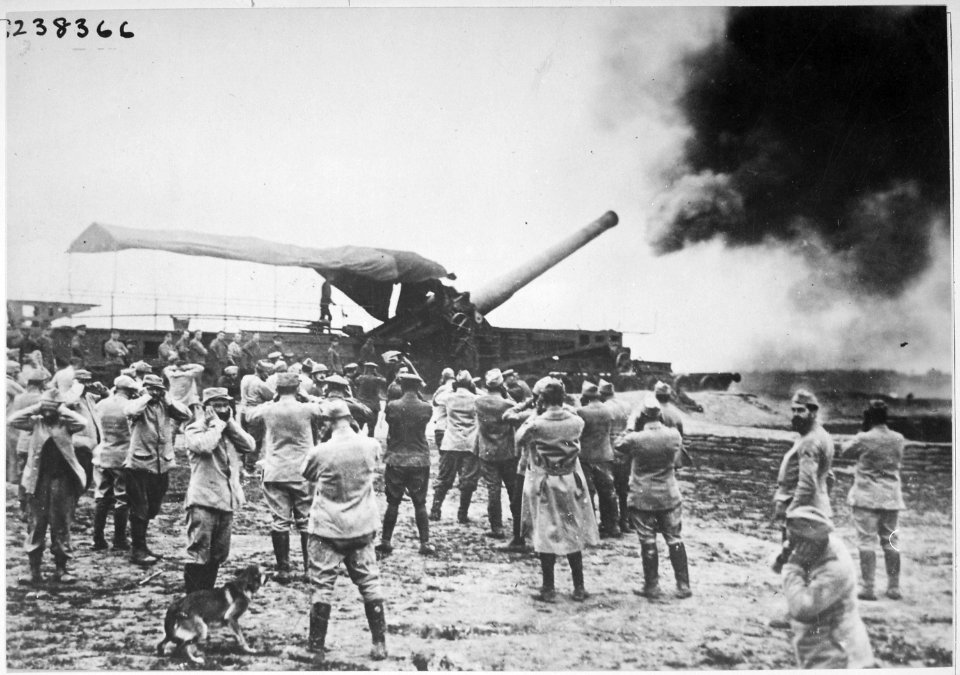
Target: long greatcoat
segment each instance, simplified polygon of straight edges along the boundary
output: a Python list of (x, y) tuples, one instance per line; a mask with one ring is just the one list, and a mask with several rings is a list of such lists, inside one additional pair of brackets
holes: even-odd
[(23, 472), (21, 484), (28, 496), (34, 494), (38, 480), (43, 446), (48, 439), (53, 439), (58, 449), (78, 482), (76, 495), (80, 495), (86, 482), (86, 473), (77, 458), (74, 448), (73, 435), (86, 429), (87, 421), (79, 414), (64, 407), (60, 408), (60, 421), (53, 425), (47, 425), (39, 415), (40, 407), (39, 403), (16, 412), (7, 421), (14, 429), (30, 432), (27, 448), (27, 459)]
[(584, 424), (583, 420), (573, 412), (560, 408), (553, 408), (527, 420), (516, 433), (516, 444), (524, 447), (528, 457), (522, 504), (522, 517), (532, 535), (533, 547), (539, 553), (565, 555), (577, 552), (599, 543), (598, 525), (591, 503), (586, 481), (578, 459), (580, 449), (579, 440)]

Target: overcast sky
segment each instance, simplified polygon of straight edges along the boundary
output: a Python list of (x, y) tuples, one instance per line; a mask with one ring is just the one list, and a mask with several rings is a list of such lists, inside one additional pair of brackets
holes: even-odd
[[(722, 31), (725, 16), (719, 8), (353, 9), (73, 12), (35, 16), (104, 19), (114, 30), (125, 20), (135, 38), (57, 37), (33, 35), (7, 39), (7, 295), (12, 298), (93, 300), (129, 313), (219, 311), (272, 316), (275, 296), (280, 314), (316, 318), (320, 278), (313, 272), (152, 252), (65, 255), (69, 243), (92, 221), (145, 229), (192, 229), (321, 247), (350, 244), (414, 250), (458, 273), (457, 288), (468, 291), (609, 210), (618, 212), (621, 223), (526, 288), (488, 317), (493, 325), (622, 330), (636, 357), (672, 361), (676, 370), (872, 366), (920, 371), (953, 363), (950, 312), (934, 312), (904, 331), (923, 331), (922, 349), (898, 357), (851, 355), (843, 340), (846, 323), (862, 316), (864, 307), (841, 303), (812, 318), (791, 312), (788, 297), (804, 274), (803, 263), (784, 250), (754, 248), (729, 251), (712, 242), (659, 258), (652, 255), (645, 233), (654, 199), (663, 186), (662, 171), (676, 161), (687, 130), (672, 108), (680, 57)], [(936, 265), (899, 303), (950, 291), (950, 242), (940, 241)], [(627, 90), (612, 71), (619, 58), (641, 63), (642, 84)], [(346, 322), (373, 325), (357, 308), (341, 303)], [(210, 319), (198, 327), (217, 330), (224, 322)], [(870, 311), (891, 311), (882, 302)]]

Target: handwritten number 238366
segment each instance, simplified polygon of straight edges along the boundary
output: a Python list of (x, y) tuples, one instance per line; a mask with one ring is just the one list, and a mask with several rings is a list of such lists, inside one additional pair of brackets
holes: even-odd
[[(36, 36), (43, 36), (48, 33), (55, 34), (57, 38), (63, 38), (72, 25), (76, 31), (76, 37), (85, 38), (92, 31), (88, 27), (84, 18), (80, 18), (72, 23), (65, 18), (59, 17), (52, 21), (52, 26), (48, 26), (42, 18), (33, 19)], [(7, 23), (6, 37), (14, 37), (29, 34), (24, 28), (24, 21), (4, 19)], [(100, 21), (95, 30), (96, 34), (102, 38), (109, 38), (115, 32), (105, 26), (105, 21)], [(133, 38), (135, 33), (127, 30), (127, 22), (125, 21), (120, 24), (119, 35), (123, 38)], [(13, 26), (17, 28), (12, 32), (10, 31)]]

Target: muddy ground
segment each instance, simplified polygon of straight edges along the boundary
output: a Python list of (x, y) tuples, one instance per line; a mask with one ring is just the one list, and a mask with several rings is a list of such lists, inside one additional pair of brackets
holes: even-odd
[[(719, 471), (702, 466), (681, 476), (685, 498), (684, 533), (688, 548), (694, 598), (649, 601), (632, 593), (642, 582), (638, 542), (635, 536), (604, 542), (584, 554), (586, 580), (591, 596), (583, 605), (570, 600), (571, 582), (565, 561), (557, 564), (557, 585), (562, 597), (556, 605), (537, 604), (529, 596), (539, 584), (539, 564), (532, 555), (499, 553), (501, 543), (486, 537), (486, 497), (481, 489), (474, 495), (469, 526), (455, 523), (457, 489), (450, 492), (441, 523), (431, 523), (438, 556), (418, 556), (412, 507), (405, 501), (394, 539), (395, 554), (380, 564), (387, 601), (389, 659), (377, 663), (368, 658), (370, 639), (359, 596), (345, 575), (339, 581), (324, 662), (304, 650), (311, 594), (307, 582), (267, 585), (241, 623), (257, 655), (241, 654), (228, 630), (215, 630), (205, 650), (209, 670), (434, 670), (781, 669), (794, 667), (788, 631), (769, 627), (770, 619), (784, 615), (784, 601), (768, 562), (777, 549), (777, 533), (769, 520), (769, 498), (774, 477)], [(151, 531), (151, 546), (166, 559), (148, 572), (129, 564), (121, 553), (91, 551), (92, 500), (89, 493), (82, 498), (74, 531), (76, 586), (27, 589), (16, 582), (28, 569), (20, 546), (24, 532), (10, 487), (7, 493), (6, 573), (7, 667), (11, 669), (185, 670), (176, 658), (155, 655), (165, 608), (181, 590), (185, 540), (182, 505), (185, 475), (181, 470)], [(920, 487), (907, 489), (908, 510), (902, 517), (904, 600), (860, 603), (878, 662), (884, 666), (952, 666), (954, 638), (952, 476), (933, 476)], [(267, 511), (254, 481), (245, 486), (250, 502), (235, 521), (233, 551), (220, 580), (251, 561), (272, 570)], [(842, 474), (833, 496), (839, 530), (852, 551), (855, 538), (849, 511), (843, 502), (851, 477)], [(670, 591), (673, 577), (661, 541), (661, 573)], [(159, 570), (163, 573), (139, 587), (138, 583)], [(52, 572), (52, 560), (46, 558), (45, 573)]]

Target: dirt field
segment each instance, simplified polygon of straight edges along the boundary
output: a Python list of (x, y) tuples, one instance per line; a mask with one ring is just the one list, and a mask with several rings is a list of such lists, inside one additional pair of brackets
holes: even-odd
[[(486, 538), (485, 493), (477, 491), (470, 512), (473, 525), (455, 524), (457, 490), (450, 492), (441, 523), (432, 523), (437, 557), (417, 556), (412, 507), (405, 501), (394, 539), (395, 554), (380, 564), (388, 600), (388, 660), (369, 661), (369, 635), (358, 594), (345, 575), (339, 580), (328, 639), (331, 649), (322, 664), (304, 649), (311, 596), (308, 583), (268, 584), (241, 623), (257, 655), (242, 655), (227, 629), (215, 630), (206, 651), (210, 670), (430, 670), (783, 669), (794, 667), (788, 631), (769, 628), (768, 621), (785, 613), (778, 577), (769, 571), (768, 560), (777, 549), (777, 533), (767, 520), (772, 477), (720, 472), (705, 466), (683, 476), (684, 522), (694, 597), (651, 602), (631, 592), (643, 583), (637, 538), (607, 540), (584, 554), (587, 588), (593, 595), (583, 604), (572, 602), (569, 570), (563, 561), (557, 567), (558, 604), (543, 606), (528, 597), (539, 584), (539, 564), (533, 556), (497, 552), (502, 543)], [(182, 670), (185, 666), (172, 657), (158, 658), (154, 651), (166, 605), (181, 591), (185, 536), (181, 503), (184, 475), (181, 470), (163, 512), (151, 527), (151, 546), (167, 558), (147, 573), (129, 564), (120, 553), (90, 550), (92, 500), (88, 492), (81, 500), (75, 531), (75, 570), (82, 581), (75, 586), (34, 590), (17, 585), (17, 576), (27, 574), (26, 558), (20, 549), (24, 527), (17, 517), (12, 490), (7, 491), (7, 667), (11, 669)], [(902, 517), (904, 600), (860, 603), (876, 656), (884, 666), (950, 666), (953, 662), (954, 627), (952, 490), (950, 476), (940, 476), (906, 495), (910, 509)], [(253, 482), (245, 487), (251, 501), (235, 521), (232, 556), (220, 578), (253, 561), (272, 570), (267, 511)], [(842, 475), (833, 497), (840, 532), (851, 548), (855, 540), (848, 509), (842, 504), (850, 479)], [(667, 590), (673, 589), (672, 573), (661, 541), (661, 574)], [(135, 584), (161, 569), (163, 573), (140, 587)], [(46, 558), (45, 573), (52, 572), (52, 560)]]

